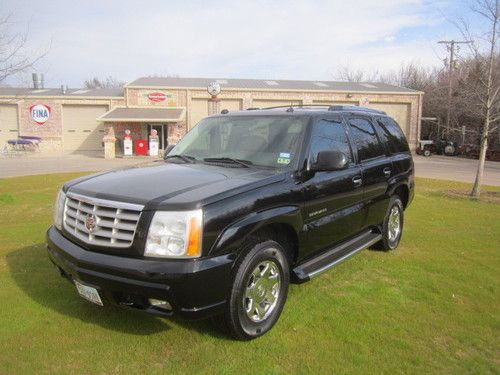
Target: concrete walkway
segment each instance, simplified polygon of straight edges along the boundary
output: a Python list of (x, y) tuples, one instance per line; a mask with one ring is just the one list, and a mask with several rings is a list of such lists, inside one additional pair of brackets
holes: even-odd
[[(8, 177), (43, 174), (86, 171), (104, 171), (148, 162), (156, 159), (148, 157), (120, 158), (108, 160), (99, 155), (88, 153), (90, 154), (61, 154), (55, 155), (33, 154), (11, 157), (0, 157), (0, 177)], [(417, 155), (414, 156), (416, 175), (422, 177), (460, 181), (473, 183), (478, 162), (475, 160), (433, 155), (427, 158)], [(484, 178), (484, 184), (500, 186), (500, 162), (486, 162)]]

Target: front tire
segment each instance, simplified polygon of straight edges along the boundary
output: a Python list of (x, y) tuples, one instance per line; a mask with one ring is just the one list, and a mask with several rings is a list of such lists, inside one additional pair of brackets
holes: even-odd
[(223, 319), (231, 335), (240, 340), (248, 340), (256, 338), (264, 334), (272, 328), (280, 316), (286, 300), (289, 282), (289, 264), (285, 251), (281, 245), (274, 241), (270, 240), (254, 244), (236, 265), (234, 279), (229, 299)]
[(382, 226), (382, 240), (375, 245), (376, 249), (387, 251), (396, 249), (400, 242), (403, 233), (404, 211), (402, 202), (398, 194), (391, 197), (387, 211)]

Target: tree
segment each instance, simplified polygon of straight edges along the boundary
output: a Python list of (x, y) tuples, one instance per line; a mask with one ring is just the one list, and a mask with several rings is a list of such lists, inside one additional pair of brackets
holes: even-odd
[(48, 51), (35, 54), (28, 50), (28, 31), (22, 32), (21, 33), (13, 31), (14, 22), (11, 19), (11, 15), (0, 17), (0, 84), (4, 84), (4, 81), (8, 78), (25, 72), (29, 69), (34, 67), (36, 63), (44, 57)]
[(471, 113), (480, 116), (482, 123), (482, 128), (480, 132), (480, 150), (478, 166), (475, 181), (470, 195), (476, 198), (480, 196), (489, 135), (498, 127), (500, 119), (500, 55), (498, 51), (498, 36), (500, 25), (500, 0), (477, 0), (471, 10), (480, 16), (487, 28), (483, 34), (473, 35), (468, 25), (463, 21), (460, 29), (463, 35), (473, 41), (471, 45), (472, 61), (468, 74), (470, 79), (465, 92)]
[(84, 87), (89, 89), (102, 88), (121, 88), (126, 83), (111, 76), (108, 76), (103, 79), (96, 77), (96, 76), (92, 78), (84, 81)]

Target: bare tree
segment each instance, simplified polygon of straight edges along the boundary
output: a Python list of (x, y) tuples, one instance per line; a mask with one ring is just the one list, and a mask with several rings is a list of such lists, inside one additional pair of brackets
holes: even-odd
[(345, 65), (339, 67), (336, 72), (334, 78), (341, 81), (350, 82), (374, 82), (379, 81), (379, 75), (378, 71), (373, 72), (369, 73), (360, 69), (355, 69)]
[(465, 92), (470, 112), (480, 117), (482, 124), (482, 128), (480, 132), (480, 150), (478, 166), (474, 185), (470, 195), (475, 198), (480, 196), (489, 135), (497, 129), (500, 118), (500, 55), (498, 51), (498, 36), (500, 25), (500, 0), (477, 0), (471, 10), (482, 18), (487, 29), (483, 34), (475, 35), (471, 32), (467, 23), (462, 21), (459, 27), (463, 35), (475, 42), (471, 44), (472, 58), (472, 63), (469, 68), (469, 84)]
[(14, 23), (11, 19), (11, 14), (0, 17), (0, 85), (8, 78), (19, 74), (25, 72), (32, 67), (47, 54), (48, 50), (34, 55), (28, 48), (28, 29), (24, 32), (17, 32), (13, 31), (14, 27)]
[(98, 88), (121, 88), (126, 83), (111, 76), (108, 76), (103, 79), (97, 78), (99, 77), (94, 77), (90, 79), (84, 81), (84, 87), (87, 88), (91, 89)]

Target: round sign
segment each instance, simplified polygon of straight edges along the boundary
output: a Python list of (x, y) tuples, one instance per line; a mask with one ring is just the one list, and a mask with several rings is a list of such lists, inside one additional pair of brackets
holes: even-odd
[(217, 82), (212, 82), (207, 86), (207, 90), (209, 94), (213, 96), (217, 96), (221, 91), (221, 87), (219, 83)]
[(49, 106), (42, 104), (37, 104), (30, 107), (30, 115), (31, 117), (37, 124), (42, 125), (49, 119), (50, 115), (51, 109)]
[(148, 99), (153, 102), (158, 102), (165, 101), (167, 97), (166, 96), (164, 93), (158, 92), (148, 93)]

